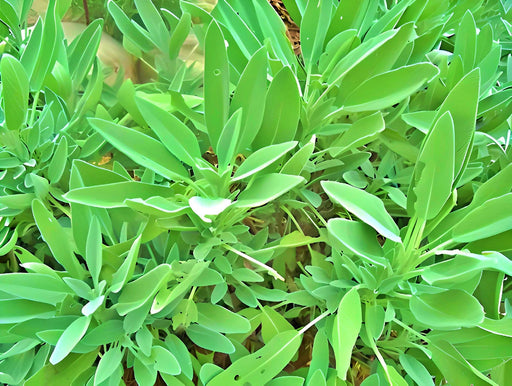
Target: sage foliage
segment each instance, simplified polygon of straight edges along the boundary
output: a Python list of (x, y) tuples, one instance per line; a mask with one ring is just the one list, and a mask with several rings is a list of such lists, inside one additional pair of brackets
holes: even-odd
[[(511, 7), (510, 1), (364, 0), (283, 0), (301, 35), (301, 54), (295, 55), (280, 17), (266, 0), (218, 0), (216, 5), (182, 0), (169, 9), (155, 7), (151, 0), (105, 3), (106, 21), (95, 20), (71, 42), (64, 39), (61, 20), (72, 1), (50, 0), (46, 14), (26, 33), (31, 0), (0, 1), (0, 99), (0, 382), (11, 385), (120, 385), (130, 367), (137, 384), (202, 385), (467, 385), (504, 385), (512, 368), (512, 286), (512, 173), (510, 144), (512, 104)], [(103, 83), (108, 71), (96, 57), (103, 26), (120, 31), (125, 49), (153, 70), (154, 81), (136, 85), (120, 73), (113, 85)], [(188, 60), (180, 49), (192, 33), (204, 52), (204, 64)]]

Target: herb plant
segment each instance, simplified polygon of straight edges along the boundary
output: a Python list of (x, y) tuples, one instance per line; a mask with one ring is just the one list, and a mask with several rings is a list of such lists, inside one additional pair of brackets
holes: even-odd
[[(50, 0), (45, 17), (39, 19), (30, 33), (25, 30), (32, 0), (0, 1), (0, 96), (0, 273), (0, 382), (11, 385), (117, 385), (126, 383), (184, 385), (504, 385), (512, 368), (511, 286), (508, 279), (512, 272), (512, 173), (510, 143), (512, 105), (511, 14), (510, 1), (364, 0), (285, 0), (281, 1), (300, 30), (300, 53), (296, 56), (281, 18), (266, 0), (160, 1), (157, 6), (150, 0), (91, 2), (91, 13), (105, 11), (107, 29), (120, 37), (126, 50), (153, 72), (149, 82), (138, 84), (119, 73), (113, 85), (103, 83), (107, 72), (96, 57), (104, 21), (94, 19), (74, 41), (65, 40), (60, 19), (66, 14), (81, 15), (77, 2)], [(195, 47), (185, 50), (193, 35)]]

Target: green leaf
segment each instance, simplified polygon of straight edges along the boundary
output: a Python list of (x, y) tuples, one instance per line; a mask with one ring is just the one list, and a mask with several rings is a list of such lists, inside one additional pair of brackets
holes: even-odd
[(103, 355), (100, 360), (96, 369), (94, 377), (94, 385), (98, 385), (100, 384), (111, 376), (121, 364), (123, 357), (123, 353), (119, 347), (110, 347)]
[(455, 164), (454, 168), (456, 180), (460, 178), (465, 160), (468, 156), (470, 151), (470, 146), (474, 134), (479, 94), (480, 70), (476, 68), (459, 81), (450, 92), (438, 110), (436, 117), (435, 122), (448, 111), (450, 112), (454, 123), (455, 139)]
[(378, 133), (382, 132), (385, 128), (385, 124), (382, 113), (378, 112), (358, 120), (344, 133), (333, 142), (329, 148), (329, 152), (332, 157), (336, 157), (345, 151), (356, 148), (372, 141)]
[(404, 369), (407, 373), (417, 384), (422, 385), (434, 385), (432, 380), (432, 376), (424, 366), (422, 363), (412, 356), (404, 353), (401, 353), (399, 357), (400, 364), (402, 365)]
[(508, 193), (496, 198), (490, 199), (471, 211), (458, 223), (454, 227), (452, 233), (452, 239), (458, 242), (468, 242), (489, 237), (506, 231), (512, 229), (512, 193)]
[(229, 109), (229, 100), (230, 96), (229, 85), (229, 67), (224, 37), (220, 28), (216, 22), (212, 21), (207, 29), (205, 41), (205, 58), (204, 81), (204, 103), (206, 123), (211, 144), (215, 145), (218, 143), (221, 132), (227, 121)]
[(168, 54), (170, 34), (161, 16), (151, 0), (134, 0), (135, 5), (144, 24), (149, 32), (148, 36), (163, 53)]
[(415, 318), (421, 323), (432, 329), (454, 329), (462, 327), (472, 327), (477, 325), (484, 320), (484, 311), (477, 299), (465, 291), (457, 289), (452, 289), (439, 293), (431, 294), (413, 295), (410, 301), (410, 309)]
[(29, 89), (29, 81), (25, 70), (19, 61), (9, 54), (4, 54), (1, 59), (0, 64), (0, 72), (2, 76), (2, 88), (1, 92), (2, 98), (4, 114), (5, 124), (8, 130), (19, 130), (25, 122), (27, 116)]
[(78, 279), (82, 279), (85, 275), (85, 271), (74, 254), (72, 241), (69, 236), (53, 215), (45, 206), (41, 201), (36, 199), (32, 203), (32, 210), (36, 224), (40, 232), (43, 239), (47, 244), (58, 263), (62, 265), (71, 276)]
[(439, 73), (439, 69), (430, 63), (419, 63), (406, 66), (377, 75), (365, 81), (342, 101), (344, 111), (355, 112), (384, 109), (390, 107), (406, 98), (415, 92), (426, 83), (434, 79)]
[(51, 160), (48, 166), (48, 178), (51, 183), (57, 183), (61, 178), (66, 168), (67, 161), (68, 155), (68, 145), (66, 137), (62, 136), (56, 148)]
[[(454, 161), (455, 157), (453, 121), (449, 112), (447, 112), (438, 119), (434, 126), (429, 132), (421, 149), (414, 171), (413, 180), (409, 191), (408, 202), (409, 211), (415, 214), (419, 218), (423, 220), (429, 220), (437, 216), (452, 193), (452, 186), (454, 178)], [(413, 204), (414, 210), (410, 209)]]
[(55, 306), (48, 304), (22, 299), (7, 300), (0, 300), (0, 307), (2, 307), (2, 312), (0, 315), (0, 324), (18, 323), (35, 318), (49, 318), (55, 316)]
[(141, 243), (141, 234), (135, 240), (130, 248), (129, 252), (125, 259), (121, 265), (112, 277), (112, 282), (109, 290), (115, 293), (119, 292), (126, 282), (130, 279), (134, 272)]
[(260, 175), (239, 195), (237, 201), (235, 201), (234, 206), (240, 208), (259, 207), (279, 197), (305, 181), (304, 177), (276, 173)]
[(339, 379), (346, 380), (346, 374), (350, 366), (352, 351), (357, 339), (362, 324), (361, 301), (357, 288), (353, 288), (345, 294), (340, 303), (334, 320), (331, 341), (336, 361), (336, 368)]
[(171, 275), (172, 271), (171, 266), (167, 264), (161, 264), (132, 282), (126, 284), (121, 292), (116, 308), (119, 315), (126, 315), (127, 313), (140, 307), (153, 297), (167, 281)]
[(180, 181), (189, 179), (188, 173), (180, 162), (158, 141), (138, 131), (101, 119), (91, 117), (88, 121), (94, 129), (100, 133), (104, 138), (119, 150), (138, 163), (156, 172), (169, 179)]
[(229, 354), (233, 353), (235, 351), (235, 347), (233, 345), (230, 340), (223, 335), (217, 332), (198, 324), (191, 324), (186, 330), (186, 332), (191, 341), (201, 347), (208, 350)]
[(261, 127), (257, 133), (253, 143), (253, 148), (258, 149), (268, 145), (277, 144), (295, 139), (300, 113), (300, 103), (301, 97), (297, 79), (292, 71), (289, 67), (283, 67), (275, 76), (267, 92), (263, 120)]
[(197, 303), (198, 317), (198, 323), (203, 326), (215, 331), (223, 333), (244, 333), (249, 332), (251, 327), (249, 322), (247, 319), (220, 306), (207, 303)]
[(474, 18), (469, 9), (468, 8), (461, 21), (458, 29), (455, 35), (456, 36), (453, 54), (462, 57), (464, 73), (467, 73), (473, 69), (475, 64), (477, 45), (477, 32)]
[(239, 143), (243, 112), (240, 108), (231, 116), (220, 134), (219, 141), (216, 147), (217, 151), (218, 165), (219, 172), (221, 173), (227, 169), (229, 165), (234, 159), (240, 147)]
[(63, 301), (65, 297), (73, 293), (63, 281), (57, 277), (38, 273), (3, 273), (0, 277), (0, 291), (10, 294), (17, 297), (38, 302), (51, 304), (55, 305), (59, 302)]
[(135, 199), (147, 200), (153, 197), (171, 197), (175, 195), (174, 190), (168, 187), (140, 182), (131, 181), (122, 182), (102, 185), (98, 185), (74, 189), (64, 195), (64, 198), (69, 201), (90, 206), (102, 208), (108, 208), (127, 207), (126, 200)]
[(72, 385), (74, 380), (78, 378), (81, 374), (90, 369), (94, 362), (98, 356), (98, 350), (94, 350), (89, 353), (83, 354), (70, 354), (63, 360), (56, 365), (48, 363), (28, 379), (24, 384), (28, 386), (39, 386), (48, 383), (56, 385)]
[(296, 141), (289, 142), (272, 145), (261, 148), (249, 156), (236, 171), (232, 180), (236, 181), (244, 179), (264, 169), (278, 160), (291, 150), (296, 147), (297, 143)]
[(313, 67), (318, 60), (323, 50), (324, 43), (329, 25), (324, 21), (331, 20), (332, 4), (332, 0), (319, 0), (317, 1), (308, 1), (300, 26), (301, 38), (301, 49), (307, 73), (311, 73)]
[[(265, 104), (267, 89), (267, 51), (263, 46), (252, 56), (242, 74), (233, 96), (230, 108), (231, 114), (242, 108), (242, 118), (240, 136), (238, 147), (241, 151), (245, 151), (257, 136), (262, 123), (265, 109)], [(221, 151), (217, 150), (218, 154)]]
[(165, 348), (161, 346), (153, 346), (152, 348), (151, 357), (155, 359), (155, 367), (157, 371), (168, 374), (172, 375), (176, 375), (181, 373), (181, 368), (179, 363), (176, 357), (169, 351)]
[(87, 265), (89, 271), (93, 280), (95, 287), (99, 286), (98, 285), (98, 280), (99, 276), (102, 266), (102, 236), (101, 231), (100, 224), (97, 217), (93, 217), (89, 227), (89, 230), (87, 238), (85, 258)]
[(154, 44), (148, 36), (148, 33), (144, 30), (135, 22), (129, 20), (129, 19), (119, 6), (113, 0), (109, 0), (107, 4), (107, 8), (109, 12), (112, 16), (115, 21), (116, 25), (121, 31), (123, 35), (130, 39), (130, 41), (143, 51), (147, 52), (154, 48)]
[(293, 330), (283, 332), (277, 335), (262, 348), (251, 354), (237, 360), (223, 372), (216, 376), (209, 382), (208, 386), (231, 385), (240, 385), (253, 384), (256, 379), (259, 384), (265, 384), (275, 377), (286, 366), (296, 353), (300, 345), (302, 336)]
[(371, 264), (379, 265), (385, 267), (389, 265), (388, 261), (384, 257), (384, 253), (378, 241), (375, 231), (369, 226), (360, 222), (339, 218), (329, 220), (327, 226), (329, 233), (338, 241), (343, 245), (341, 246)]
[(202, 157), (197, 139), (193, 132), (183, 123), (173, 115), (142, 98), (136, 98), (136, 101), (142, 115), (150, 127), (156, 134), (168, 151), (181, 161), (191, 166), (196, 164), (195, 159)]
[(66, 328), (59, 339), (51, 356), (49, 360), (51, 364), (55, 365), (64, 359), (73, 349), (78, 343), (85, 334), (89, 326), (92, 317), (83, 316), (78, 318)]
[(82, 83), (91, 69), (101, 40), (103, 24), (103, 20), (97, 19), (92, 21), (87, 27), (73, 42), (69, 47), (68, 62), (70, 75), (74, 85), (77, 89)]
[[(455, 258), (443, 261), (430, 265), (424, 269), (421, 275), (424, 280), (430, 284), (439, 283), (453, 283), (467, 278), (467, 274), (479, 272), (490, 269), (500, 271), (512, 277), (512, 261), (508, 258), (500, 253), (496, 252), (485, 252), (478, 254), (455, 250), (449, 252), (455, 254)], [(448, 251), (443, 253), (449, 254)]]
[(337, 204), (341, 205), (385, 237), (396, 242), (401, 242), (398, 227), (386, 210), (382, 201), (377, 197), (365, 191), (351, 186), (347, 184), (330, 181), (322, 181), (321, 184), (331, 200)]

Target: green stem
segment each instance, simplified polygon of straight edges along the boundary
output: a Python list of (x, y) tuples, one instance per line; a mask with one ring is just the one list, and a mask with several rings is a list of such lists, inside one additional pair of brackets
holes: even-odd
[(402, 322), (399, 320), (395, 318), (392, 321), (402, 327), (405, 331), (406, 330), (416, 336), (420, 339), (428, 343), (430, 343), (429, 339), (425, 336), (415, 330)]
[(249, 261), (254, 264), (259, 266), (263, 268), (269, 272), (271, 276), (284, 282), (285, 280), (276, 270), (246, 254), (234, 248), (227, 244), (223, 244), (222, 246), (227, 250), (228, 250)]

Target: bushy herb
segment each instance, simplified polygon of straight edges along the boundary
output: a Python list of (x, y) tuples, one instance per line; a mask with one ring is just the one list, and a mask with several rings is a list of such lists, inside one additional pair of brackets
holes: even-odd
[[(60, 21), (71, 5), (71, 1), (50, 0), (47, 12), (27, 35), (25, 28), (32, 1), (8, 0), (0, 2), (1, 75), (0, 146), (0, 382), (11, 385), (119, 385), (132, 374), (138, 384), (201, 385), (461, 385), (506, 384), (512, 364), (511, 288), (507, 280), (512, 273), (512, 174), (510, 143), (512, 105), (510, 45), (510, 2), (410, 0), (388, 1), (284, 0), (284, 5), (300, 30), (300, 55), (295, 55), (280, 17), (266, 0), (218, 0), (216, 5), (199, 1), (161, 2), (159, 9), (150, 0), (90, 2), (92, 13), (107, 9), (109, 27), (118, 29), (125, 48), (153, 71), (153, 81), (139, 85), (124, 79), (122, 70), (113, 85), (104, 84), (104, 71), (96, 56), (104, 22), (95, 19), (73, 42), (65, 41)], [(193, 33), (198, 47), (182, 48)], [(201, 47), (205, 57), (190, 55)], [(80, 15), (75, 1), (71, 10)]]

